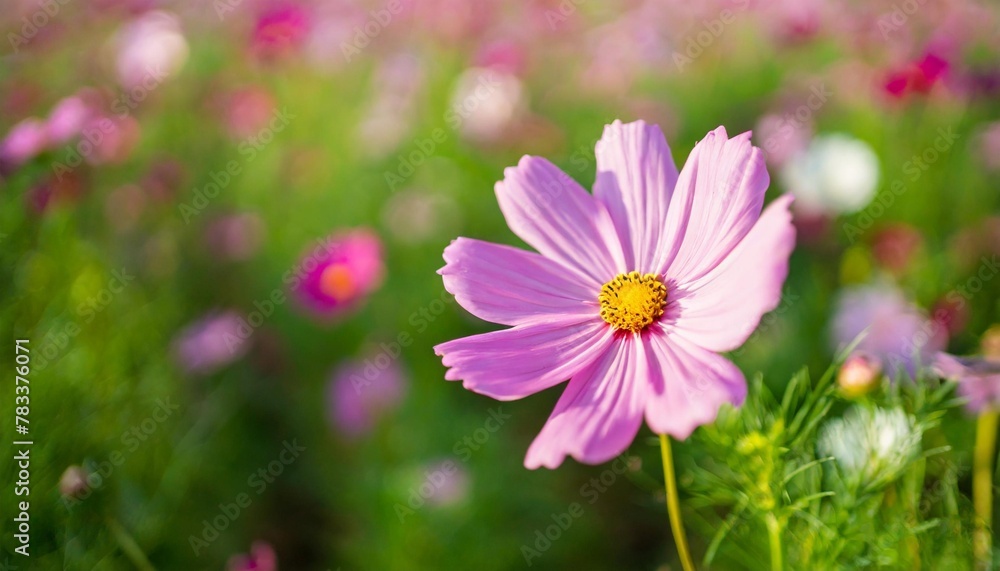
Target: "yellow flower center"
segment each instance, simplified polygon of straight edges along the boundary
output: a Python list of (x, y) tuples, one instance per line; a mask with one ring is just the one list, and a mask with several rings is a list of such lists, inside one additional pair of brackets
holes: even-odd
[(343, 301), (349, 298), (354, 294), (356, 289), (352, 275), (348, 267), (341, 264), (333, 264), (324, 269), (320, 277), (320, 288), (322, 292), (338, 301)]
[(637, 333), (663, 315), (666, 302), (666, 287), (656, 274), (640, 274), (637, 270), (626, 274), (620, 274), (602, 286), (598, 299), (601, 307), (600, 316), (609, 324), (619, 330)]

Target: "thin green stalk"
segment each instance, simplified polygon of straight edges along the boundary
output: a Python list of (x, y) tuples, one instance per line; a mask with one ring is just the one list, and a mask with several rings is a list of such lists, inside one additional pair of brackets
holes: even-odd
[(768, 512), (765, 518), (768, 533), (770, 546), (771, 564), (772, 571), (783, 571), (783, 559), (781, 533), (781, 527), (778, 519), (773, 512)]
[(976, 514), (976, 527), (974, 545), (977, 569), (986, 570), (990, 569), (992, 552), (992, 512), (993, 500), (992, 496), (993, 478), (992, 465), (995, 452), (999, 412), (991, 409), (980, 414), (977, 424), (977, 434), (974, 455), (973, 480), (973, 498)]
[(112, 534), (118, 542), (119, 546), (134, 566), (142, 571), (155, 571), (155, 569), (146, 557), (142, 550), (131, 535), (128, 532), (115, 518), (109, 518), (108, 522), (108, 526)]
[(665, 481), (667, 508), (674, 539), (684, 571), (694, 571), (695, 567), (691, 558), (686, 538), (678, 495), (675, 473), (671, 448), (670, 439), (666, 434), (659, 435), (661, 447), (661, 451)]

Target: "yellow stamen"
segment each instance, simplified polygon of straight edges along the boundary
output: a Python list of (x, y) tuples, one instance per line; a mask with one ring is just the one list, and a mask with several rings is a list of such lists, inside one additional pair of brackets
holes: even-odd
[(663, 315), (666, 302), (666, 287), (656, 274), (640, 274), (637, 270), (626, 274), (620, 274), (602, 286), (598, 299), (601, 307), (600, 316), (608, 323), (619, 330), (637, 333)]
[(350, 270), (345, 265), (339, 264), (333, 264), (324, 269), (320, 277), (320, 288), (323, 292), (336, 300), (341, 301), (348, 299), (353, 295), (356, 289)]

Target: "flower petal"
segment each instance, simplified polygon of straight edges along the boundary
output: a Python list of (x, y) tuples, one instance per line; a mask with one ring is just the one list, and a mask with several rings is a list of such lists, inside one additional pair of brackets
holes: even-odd
[(547, 160), (538, 157), (524, 156), (517, 166), (505, 169), (505, 179), (495, 185), (499, 205), (511, 230), (524, 241), (544, 256), (553, 259), (587, 277), (598, 287), (619, 273), (626, 271), (622, 248), (609, 214), (604, 206), (570, 177)]
[(463, 386), (467, 389), (500, 400), (515, 400), (549, 388), (571, 377), (578, 371), (591, 363), (611, 341), (612, 331), (600, 318), (592, 317), (585, 320), (553, 319), (458, 339), (437, 345), (434, 349), (448, 370), (445, 376), (446, 380), (464, 380)]
[(658, 256), (659, 249), (667, 245), (662, 238), (667, 232), (665, 225), (669, 203), (678, 178), (678, 172), (665, 138), (659, 127), (640, 121), (624, 124), (617, 120), (606, 127), (595, 151), (597, 174), (593, 194), (606, 205), (621, 238), (629, 267), (646, 273), (657, 270), (652, 265)]
[(531, 470), (543, 466), (553, 469), (559, 466), (568, 454), (581, 462), (596, 464), (612, 459), (627, 449), (641, 426), (646, 372), (641, 368), (644, 362), (635, 358), (642, 346), (634, 336), (620, 336), (607, 346), (603, 355), (573, 377), (542, 430), (529, 448), (524, 465)]
[(666, 236), (661, 256), (656, 260), (656, 267), (666, 271), (669, 278), (687, 282), (697, 279), (717, 266), (743, 238), (750, 230), (759, 217), (769, 180), (762, 152), (751, 145), (749, 131), (728, 140), (725, 128), (719, 127), (696, 145), (681, 171), (669, 206), (666, 227), (674, 232), (672, 236)]
[(651, 429), (658, 434), (666, 434), (681, 440), (686, 439), (697, 427), (714, 421), (721, 406), (727, 402), (737, 407), (745, 400), (747, 390), (745, 378), (741, 371), (726, 358), (697, 346), (677, 336), (670, 337), (661, 330), (654, 330), (643, 336), (645, 343), (644, 359), (648, 360), (650, 387), (647, 391), (645, 403), (645, 419)]
[(595, 316), (599, 314), (597, 300), (598, 290), (594, 286), (589, 287), (572, 272), (566, 270), (561, 265), (538, 254), (512, 247), (459, 237), (444, 250), (445, 267), (440, 270), (446, 290), (454, 295), (461, 306), (477, 317), (494, 323), (516, 325), (548, 317), (573, 316)]
[(737, 244), (728, 257), (697, 281), (679, 285), (674, 300), (677, 306), (673, 329), (688, 340), (702, 347), (717, 352), (730, 351), (740, 346), (752, 333), (765, 313), (777, 307), (780, 302), (782, 286), (788, 271), (788, 259), (795, 243), (795, 232), (788, 209), (793, 197), (785, 194), (771, 204), (746, 236)]

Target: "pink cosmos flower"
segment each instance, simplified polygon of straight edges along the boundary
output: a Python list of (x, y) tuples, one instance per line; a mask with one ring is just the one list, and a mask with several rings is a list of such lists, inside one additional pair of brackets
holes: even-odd
[(354, 308), (372, 292), (380, 286), (384, 277), (384, 267), (381, 242), (376, 234), (367, 229), (358, 229), (329, 239), (323, 248), (314, 250), (304, 257), (299, 266), (301, 277), (293, 283), (292, 290), (298, 301), (315, 315), (321, 317), (331, 317)]
[(942, 352), (937, 354), (934, 363), (935, 370), (942, 376), (958, 382), (958, 394), (967, 400), (966, 407), (970, 412), (977, 414), (987, 409), (1000, 407), (1000, 361), (981, 358), (964, 358), (951, 355)]
[(529, 449), (524, 464), (529, 468), (558, 466), (568, 454), (585, 463), (602, 463), (624, 452), (645, 420), (653, 431), (685, 439), (697, 426), (714, 421), (721, 404), (741, 404), (747, 392), (743, 373), (718, 353), (735, 349), (749, 337), (764, 313), (778, 306), (795, 238), (789, 209), (791, 197), (783, 196), (761, 213), (769, 178), (761, 150), (751, 146), (749, 131), (730, 139), (721, 126), (698, 143), (679, 173), (664, 137), (657, 125), (615, 122), (607, 127), (596, 147), (597, 177), (592, 195), (544, 158), (525, 156), (495, 187), (500, 208), (513, 232), (539, 253), (462, 237), (444, 249), (443, 283), (462, 306), (476, 316), (511, 328), (447, 342), (434, 347), (448, 369), (446, 380), (463, 380), (465, 388), (501, 400), (515, 400), (570, 380), (551, 417)]

